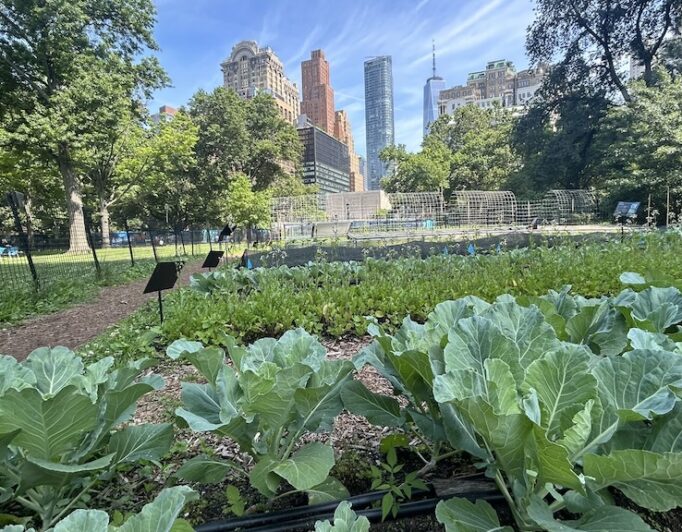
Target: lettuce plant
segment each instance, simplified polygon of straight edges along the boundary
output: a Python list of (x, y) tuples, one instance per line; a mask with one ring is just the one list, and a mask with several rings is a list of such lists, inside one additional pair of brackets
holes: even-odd
[[(177, 519), (185, 504), (198, 498), (197, 494), (191, 489), (185, 486), (179, 486), (162, 490), (154, 500), (143, 507), (140, 513), (132, 515), (120, 526), (109, 525), (109, 518), (106, 512), (99, 510), (90, 510), (80, 509), (73, 512), (55, 524), (52, 532), (171, 532), (175, 530), (192, 531), (191, 526), (185, 521)], [(22, 525), (12, 525), (1, 528), (0, 532), (36, 532), (33, 528), (26, 528)]]
[[(331, 430), (334, 419), (342, 409), (340, 393), (350, 380), (353, 364), (349, 361), (327, 359), (325, 348), (313, 337), (301, 329), (286, 332), (279, 340), (270, 338), (262, 339), (247, 347), (238, 346), (232, 338), (228, 343), (229, 361), (222, 349), (184, 340), (173, 342), (166, 351), (170, 357), (187, 359), (206, 380), (206, 384), (182, 383), (182, 407), (175, 412), (193, 431), (213, 433), (233, 439), (242, 451), (253, 458), (255, 465), (248, 475), (252, 485), (266, 497), (274, 497), (284, 480), (296, 490), (308, 492), (312, 501), (332, 500), (347, 493), (341, 484), (328, 475), (335, 462), (333, 447), (317, 442), (301, 445), (303, 436), (309, 433)], [(243, 474), (248, 474), (232, 463), (201, 456), (186, 462), (178, 472), (180, 477), (191, 481), (220, 482), (231, 468)]]
[(157, 460), (169, 450), (174, 433), (170, 424), (121, 426), (132, 418), (137, 400), (145, 394), (164, 386), (161, 377), (153, 375), (139, 377), (150, 365), (150, 361), (140, 361), (112, 371), (113, 359), (109, 357), (86, 366), (80, 358), (66, 347), (36, 349), (22, 364), (8, 356), (0, 356), (0, 502), (15, 501), (38, 516), (44, 529), (49, 528), (81, 502), (98, 481), (110, 475), (118, 465), (145, 460)]
[[(682, 426), (682, 356), (670, 350), (675, 344), (665, 334), (615, 325), (637, 306), (625, 292), (612, 300), (581, 300), (568, 312), (565, 301), (542, 313), (538, 305), (522, 306), (508, 295), (489, 305), (464, 299), (439, 304), (423, 325), (409, 323), (394, 337), (380, 335), (376, 341), (385, 349), (402, 343), (396, 339), (409, 333), (416, 341), (409, 351), (391, 351), (391, 356), (421, 359), (426, 355), (431, 369), (433, 398), (441, 408), (441, 419), (450, 444), (479, 458), (509, 504), (518, 527), (523, 530), (649, 530), (638, 515), (615, 506), (609, 489), (613, 486), (638, 505), (654, 511), (665, 511), (682, 504), (682, 440), (678, 437)], [(502, 529), (493, 509), (485, 503), (455, 499), (441, 504), (437, 516), (449, 531), (478, 531)], [(639, 324), (659, 323), (656, 332), (676, 325), (673, 318), (660, 321), (652, 304), (640, 306)], [(601, 327), (574, 327), (583, 332), (579, 342), (570, 341), (571, 320), (583, 313), (575, 322), (594, 323), (606, 315)], [(667, 291), (643, 295), (655, 301), (676, 301), (678, 294)], [(579, 516), (576, 520), (559, 521), (555, 514), (562, 509)], [(666, 307), (665, 315), (672, 316), (672, 305), (659, 304), (658, 308)], [(622, 352), (614, 352), (617, 345), (622, 345)], [(548, 299), (562, 295), (554, 292)]]

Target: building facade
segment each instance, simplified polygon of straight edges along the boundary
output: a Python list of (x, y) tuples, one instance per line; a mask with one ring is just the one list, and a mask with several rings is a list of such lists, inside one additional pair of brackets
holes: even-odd
[(536, 68), (524, 70), (517, 72), (512, 62), (504, 60), (487, 62), (485, 70), (468, 74), (466, 85), (455, 86), (440, 92), (439, 103), (439, 115), (452, 114), (457, 108), (467, 105), (476, 105), (482, 108), (486, 108), (498, 105), (502, 107), (520, 110), (530, 102), (541, 85), (548, 72), (548, 65), (540, 65)]
[(334, 94), (330, 81), (330, 73), (329, 64), (322, 50), (314, 50), (311, 54), (311, 59), (301, 62), (302, 90), (301, 113), (306, 115), (315, 125), (330, 134), (334, 134), (335, 121)]
[(350, 169), (350, 160), (348, 146), (312, 123), (300, 123), (297, 129), (303, 148), (302, 160), (303, 182), (308, 185), (317, 185), (321, 193), (347, 192), (351, 190)]
[(439, 96), (441, 91), (445, 89), (445, 82), (443, 78), (438, 76), (436, 72), (435, 43), (432, 50), (432, 76), (428, 78), (424, 87), (423, 110), (423, 133), (425, 138), (428, 133), (430, 125), (439, 117)]
[(159, 112), (151, 115), (151, 121), (154, 123), (158, 123), (163, 120), (169, 119), (173, 117), (178, 113), (177, 109), (172, 107), (168, 105), (164, 105), (159, 108)]
[(334, 136), (348, 147), (350, 162), (350, 192), (360, 192), (364, 190), (364, 179), (360, 171), (360, 157), (355, 153), (354, 140), (351, 125), (346, 110), (339, 110), (335, 112), (335, 119)]
[(243, 98), (251, 98), (261, 91), (272, 95), (283, 119), (293, 124), (297, 121), (300, 110), (300, 103), (297, 85), (286, 77), (283, 64), (270, 47), (260, 48), (255, 41), (242, 41), (233, 46), (230, 57), (221, 64), (224, 87), (233, 89)]
[(364, 62), (365, 103), (366, 137), (368, 184), (368, 190), (378, 190), (380, 186), (380, 181), (387, 173), (386, 165), (378, 158), (381, 150), (387, 146), (394, 144), (394, 113), (392, 67), (392, 60), (390, 56), (379, 56)]

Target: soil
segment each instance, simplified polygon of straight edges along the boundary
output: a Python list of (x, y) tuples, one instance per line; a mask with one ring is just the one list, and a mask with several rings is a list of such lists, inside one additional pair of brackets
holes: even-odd
[[(108, 328), (129, 315), (149, 301), (157, 297), (156, 293), (142, 294), (148, 279), (144, 279), (124, 285), (103, 288), (95, 300), (72, 307), (56, 313), (37, 317), (18, 325), (0, 329), (0, 353), (13, 356), (21, 361), (36, 348), (46, 346), (65, 346), (73, 349), (82, 345), (104, 332)], [(176, 287), (186, 286), (191, 275), (200, 271), (201, 262), (193, 262), (185, 264)]]

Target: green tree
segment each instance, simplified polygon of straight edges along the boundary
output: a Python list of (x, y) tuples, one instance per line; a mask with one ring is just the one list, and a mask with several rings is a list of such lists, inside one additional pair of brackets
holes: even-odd
[(270, 200), (271, 196), (269, 191), (255, 191), (248, 176), (242, 173), (237, 173), (232, 176), (232, 180), (229, 189), (225, 208), (226, 216), (230, 218), (234, 223), (247, 229), (257, 228), (255, 227), (269, 225), (270, 221)]
[(0, 206), (1, 215), (0, 229), (9, 232), (15, 232), (14, 220), (9, 207), (4, 207), (6, 194), (11, 191), (19, 191), (23, 193), (27, 217), (25, 221), (29, 239), (32, 240), (34, 231), (39, 230), (49, 230), (54, 234), (58, 235), (65, 229), (62, 225), (65, 215), (61, 179), (55, 168), (28, 154), (19, 154), (3, 146), (4, 133), (0, 129)]
[(90, 121), (102, 100), (90, 92), (94, 76), (106, 76), (114, 68), (134, 72), (138, 78), (151, 82), (161, 72), (155, 60), (141, 57), (146, 51), (156, 47), (152, 34), (155, 12), (151, 0), (119, 0), (115, 2), (104, 2), (100, 0), (5, 0), (0, 5), (0, 117), (9, 133), (9, 141), (16, 151), (33, 153), (37, 157), (54, 165), (61, 174), (69, 220), (70, 248), (75, 251), (87, 248), (82, 205), (82, 184), (76, 161), (76, 151), (81, 147), (84, 135), (90, 130)]
[(592, 56), (591, 69), (597, 79), (620, 93), (626, 102), (631, 98), (627, 85), (620, 75), (617, 62), (623, 57), (631, 56), (645, 66), (644, 79), (648, 85), (654, 84), (653, 67), (659, 55), (667, 33), (679, 27), (682, 19), (682, 3), (677, 0), (537, 0), (536, 17), (529, 29), (526, 45), (532, 62), (552, 62), (559, 56), (563, 62), (567, 58)]
[(201, 172), (201, 179), (204, 187), (226, 190), (236, 172), (246, 174), (257, 190), (265, 190), (284, 174), (295, 174), (300, 158), (301, 148), (296, 129), (280, 117), (274, 99), (266, 93), (261, 93), (249, 100), (243, 100), (233, 90), (220, 87), (209, 93), (202, 91), (197, 92), (189, 103), (188, 112), (198, 127), (197, 159)]
[(138, 195), (127, 201), (123, 211), (127, 217), (136, 217), (145, 221), (149, 227), (169, 226), (176, 232), (181, 231), (194, 224), (206, 222), (207, 202), (217, 200), (217, 198), (202, 196), (201, 191), (197, 184), (196, 146), (198, 141), (198, 129), (187, 114), (180, 110), (172, 119), (161, 121), (155, 125), (147, 141), (138, 147), (136, 155), (139, 164), (144, 164), (146, 168)]
[(554, 67), (529, 108), (514, 122), (511, 138), (514, 151), (521, 159), (521, 166), (507, 186), (518, 195), (526, 198), (542, 196), (549, 189), (568, 189), (591, 188), (592, 176), (588, 168), (593, 156), (593, 141), (600, 128), (602, 120), (612, 103), (608, 97), (608, 88), (590, 81), (589, 66), (579, 57), (576, 61), (563, 62)]
[(431, 143), (419, 152), (414, 154), (407, 152), (404, 145), (390, 146), (381, 151), (380, 156), (381, 160), (388, 163), (392, 171), (387, 177), (382, 180), (382, 188), (388, 192), (420, 192), (440, 190), (447, 188), (451, 168), (452, 154), (448, 148), (442, 143)]
[(672, 198), (682, 198), (682, 80), (673, 81), (667, 73), (661, 69), (656, 72), (659, 80), (657, 85), (648, 88), (643, 81), (632, 85), (633, 99), (626, 105), (613, 107), (609, 112), (595, 142), (595, 154), (591, 171), (596, 175), (598, 185), (608, 193), (612, 202), (619, 200), (639, 200), (646, 206), (650, 194), (653, 203), (662, 213), (666, 202), (666, 191), (669, 186)]
[(110, 209), (116, 205), (137, 186), (148, 166), (148, 158), (140, 158), (141, 151), (137, 148), (145, 142), (146, 133), (143, 126), (143, 105), (153, 89), (161, 86), (165, 81), (165, 77), (161, 71), (149, 71), (150, 77), (142, 78), (122, 65), (110, 60), (108, 72), (94, 70), (81, 81), (88, 83), (83, 88), (85, 94), (91, 96), (93, 100), (87, 107), (94, 110), (90, 115), (89, 128), (83, 134), (79, 148), (73, 154), (86, 186), (86, 192), (90, 189), (94, 193), (104, 246), (109, 246), (110, 218)]

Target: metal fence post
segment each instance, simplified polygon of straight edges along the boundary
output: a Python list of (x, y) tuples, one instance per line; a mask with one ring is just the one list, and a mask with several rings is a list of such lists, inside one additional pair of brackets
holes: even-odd
[(134, 267), (135, 265), (134, 255), (131, 241), (129, 227), (127, 221), (128, 220), (124, 220), (124, 227), (126, 234), (127, 241), (130, 257), (131, 262), (131, 266)]
[(158, 259), (156, 247), (154, 239), (153, 231), (149, 228), (149, 232), (153, 253), (154, 259), (158, 264)]
[(24, 211), (25, 209), (23, 203), (23, 194), (15, 191), (7, 194), (7, 198), (14, 218), (15, 227), (25, 250), (23, 250), (27, 260), (35, 289), (38, 290), (40, 286), (38, 275), (35, 267), (30, 249), (30, 245), (28, 236), (23, 230), (19, 213), (20, 206)]
[(209, 250), (211, 251), (213, 250), (212, 245), (212, 241), (210, 229), (206, 229), (207, 241), (208, 239), (209, 246)]
[(194, 232), (191, 228), (190, 230), (191, 249), (191, 254), (193, 257), (195, 253), (194, 252)]
[(91, 249), (97, 278), (101, 278), (101, 267), (97, 255), (94, 243), (94, 240), (92, 236), (90, 224), (85, 216), (85, 225), (86, 233), (89, 245)]

